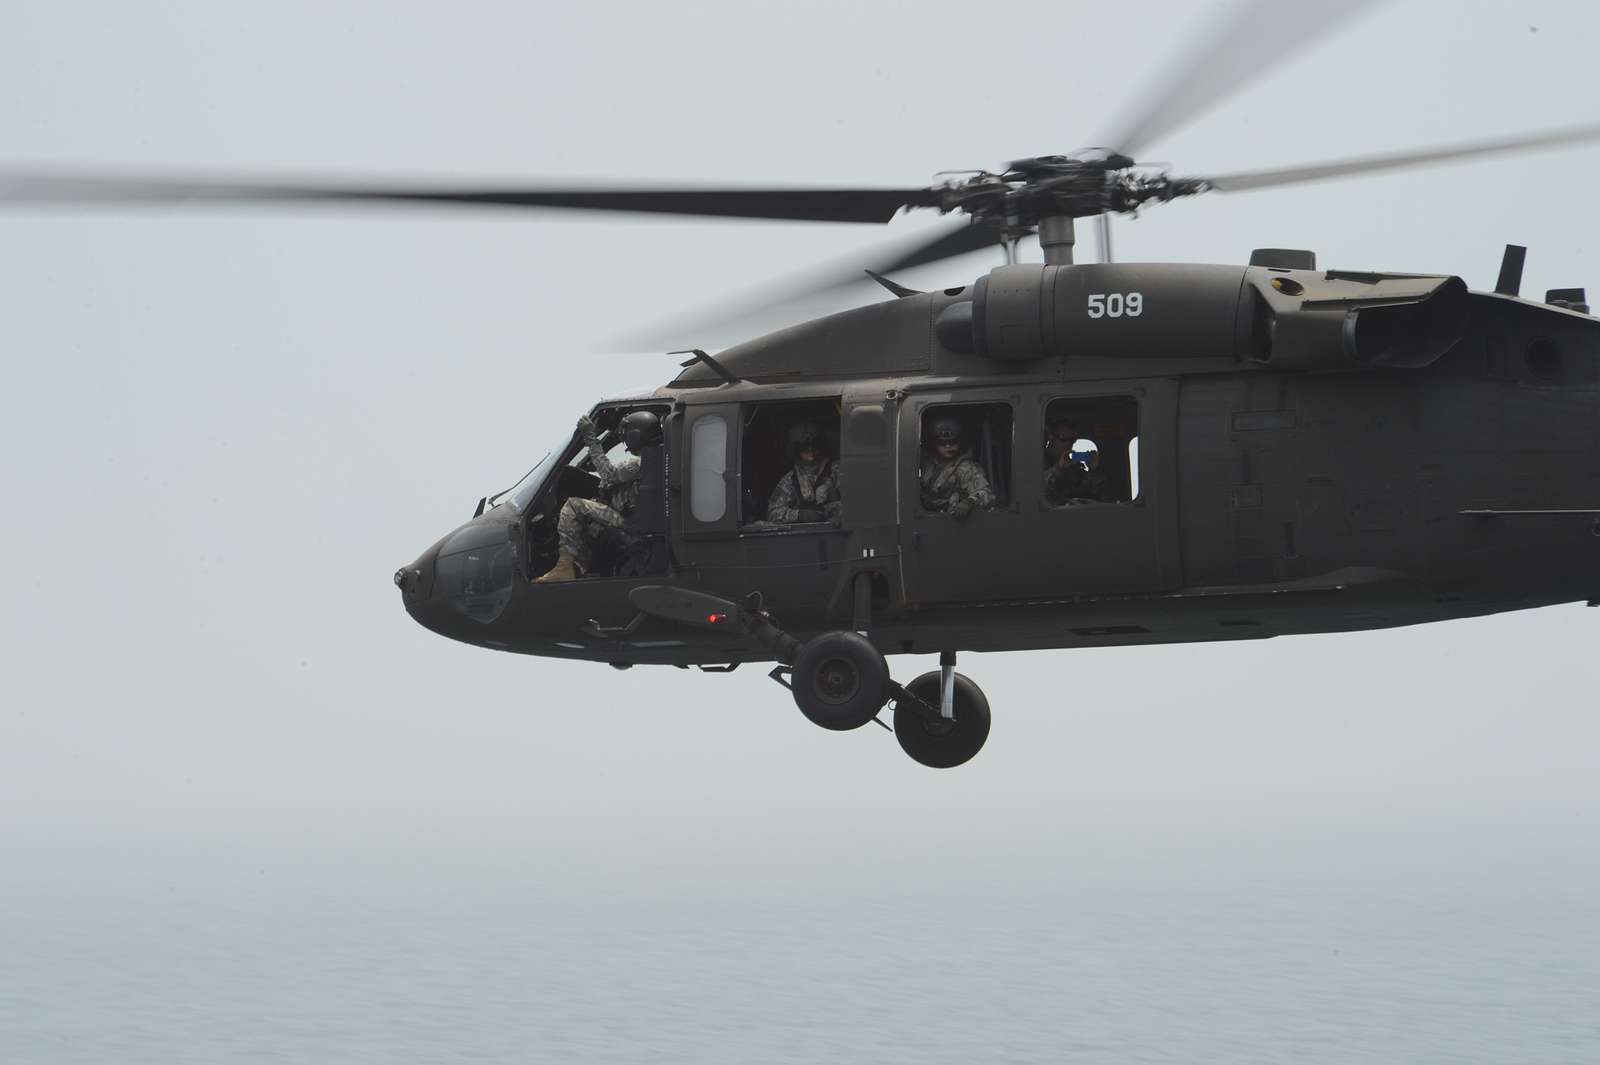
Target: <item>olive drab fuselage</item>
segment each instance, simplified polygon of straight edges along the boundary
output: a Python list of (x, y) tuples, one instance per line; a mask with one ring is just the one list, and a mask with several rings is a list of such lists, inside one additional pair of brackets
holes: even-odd
[[(741, 636), (639, 616), (627, 594), (638, 585), (677, 585), (736, 600), (757, 592), (772, 616), (800, 637), (830, 629), (862, 630), (883, 653), (1068, 647), (1249, 638), (1406, 625), (1600, 597), (1600, 323), (1577, 311), (1468, 289), (1458, 278), (1202, 265), (1003, 266), (968, 288), (903, 296), (794, 327), (721, 352), (715, 363), (694, 362), (668, 386), (600, 404), (596, 415), (648, 407), (663, 415), (656, 489), (643, 481), (640, 507), (657, 507), (661, 548), (654, 573), (534, 584), (563, 477), (551, 475), (525, 507), (492, 506), (397, 574), (408, 609), (426, 626), (455, 639), (507, 651), (619, 663), (721, 664), (771, 658)], [(803, 401), (837, 411), (839, 523), (754, 528), (741, 502), (774, 486), (745, 483), (740, 430), (757, 406)], [(1060, 507), (1045, 499), (1047, 408), (1106, 399), (1137, 415), (1127, 462), (1138, 493), (1122, 501)], [(963, 521), (922, 510), (918, 490), (926, 413), (953, 405), (1000, 412), (1010, 490)], [(562, 463), (583, 447), (575, 436)]]

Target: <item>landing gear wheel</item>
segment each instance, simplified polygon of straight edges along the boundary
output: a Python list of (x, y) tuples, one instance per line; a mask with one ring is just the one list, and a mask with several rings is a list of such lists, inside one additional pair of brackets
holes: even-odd
[(962, 674), (954, 674), (954, 720), (943, 719), (938, 713), (940, 702), (940, 672), (934, 671), (920, 676), (905, 686), (908, 693), (919, 698), (926, 707), (910, 700), (897, 700), (894, 712), (894, 732), (901, 747), (912, 759), (923, 765), (935, 768), (949, 768), (963, 764), (976, 755), (988, 737), (991, 721), (989, 703), (978, 686)]
[(869, 640), (854, 632), (836, 631), (819, 635), (801, 646), (793, 665), (791, 679), (793, 698), (803, 714), (812, 722), (824, 728), (840, 731), (855, 729), (871, 722), (887, 699), (889, 678), (888, 667), (883, 657)]

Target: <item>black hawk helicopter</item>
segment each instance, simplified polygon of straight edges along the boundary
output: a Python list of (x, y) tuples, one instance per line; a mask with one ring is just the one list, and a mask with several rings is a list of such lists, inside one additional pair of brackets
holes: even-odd
[[(1255, 5), (1228, 24), (1102, 150), (1029, 158), (927, 187), (798, 189), (445, 188), (277, 183), (0, 171), (0, 200), (11, 203), (246, 201), (452, 204), (869, 223), (918, 207), (965, 216), (966, 223), (873, 265), (894, 298), (781, 330), (716, 353), (692, 350), (678, 375), (656, 390), (602, 400), (573, 435), (393, 576), (408, 613), (433, 632), (487, 648), (554, 657), (723, 671), (766, 661), (808, 719), (831, 730), (861, 728), (891, 704), (899, 744), (919, 763), (944, 768), (970, 760), (988, 737), (991, 710), (976, 683), (954, 671), (957, 652), (1241, 639), (1392, 627), (1600, 598), (1600, 328), (1577, 287), (1529, 300), (1519, 294), (1523, 249), (1508, 247), (1494, 291), (1471, 291), (1460, 277), (1319, 269), (1311, 251), (1261, 248), (1245, 266), (1111, 262), (1110, 216), (1201, 193), (1250, 190), (1600, 139), (1600, 125), (1288, 169), (1183, 178), (1135, 162), (1143, 147), (1295, 50), (1285, 45), (1241, 74), (1237, 42), (1271, 10)], [(555, 581), (562, 507), (603, 495), (602, 474), (625, 450), (637, 456), (636, 503), (596, 537), (584, 568)], [(839, 507), (773, 521), (768, 499), (794, 460), (787, 443), (800, 426), (821, 462), (834, 464)], [(998, 244), (1008, 260), (971, 284), (917, 293), (885, 275)], [(928, 489), (941, 441), (985, 489), (970, 507)], [(902, 685), (891, 679), (886, 654), (939, 652), (940, 668)], [(1098, 218), (1102, 263), (1074, 263), (1075, 221)], [(1017, 242), (1035, 235), (1043, 263), (1016, 262)], [(1316, 16), (1330, 27), (1351, 8)]]

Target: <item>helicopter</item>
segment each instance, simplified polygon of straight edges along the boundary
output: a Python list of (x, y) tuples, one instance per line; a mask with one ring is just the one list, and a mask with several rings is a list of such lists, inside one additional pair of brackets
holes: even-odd
[[(915, 762), (944, 769), (970, 761), (988, 738), (992, 712), (980, 687), (955, 669), (959, 652), (1196, 642), (1377, 629), (1600, 598), (1600, 336), (1581, 287), (1521, 296), (1522, 248), (1507, 247), (1493, 290), (1472, 291), (1460, 276), (1324, 269), (1309, 249), (1258, 248), (1245, 265), (1112, 262), (1111, 218), (1186, 199), (1600, 140), (1600, 125), (1283, 169), (1188, 177), (1137, 162), (1147, 145), (1244, 81), (1217, 77), (1227, 55), (1216, 50), (1178, 74), (1147, 110), (1091, 150), (1037, 156), (908, 188), (493, 188), (295, 183), (0, 170), (0, 203), (160, 202), (411, 203), (875, 224), (919, 208), (958, 217), (959, 224), (874, 262), (869, 272), (891, 298), (770, 333), (714, 353), (691, 347), (673, 379), (654, 389), (606, 397), (583, 413), (596, 444), (574, 426), (513, 487), (479, 500), (475, 513), (393, 574), (405, 611), (432, 632), (481, 647), (538, 656), (721, 672), (761, 662), (811, 723), (840, 732), (886, 723)], [(638, 460), (637, 501), (575, 579), (545, 580), (559, 561), (562, 507), (605, 493), (597, 454)], [(794, 458), (788, 441), (799, 425), (811, 426), (841, 485), (836, 519), (773, 522), (768, 500)], [(948, 425), (993, 498), (959, 519), (921, 490), (941, 424)], [(990, 247), (1006, 261), (970, 283), (919, 293), (890, 275)], [(938, 653), (940, 667), (902, 684), (891, 676), (890, 655)], [(1046, 490), (1052, 469), (1082, 470), (1098, 487), (1063, 500)], [(1102, 262), (1076, 263), (1077, 220), (1096, 219)], [(1020, 242), (1037, 239), (1043, 262), (1019, 262)]]

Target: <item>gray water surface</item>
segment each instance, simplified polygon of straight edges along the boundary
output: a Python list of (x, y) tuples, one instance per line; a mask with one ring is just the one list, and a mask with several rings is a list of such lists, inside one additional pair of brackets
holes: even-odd
[(10, 1063), (645, 1061), (1575, 1062), (1600, 1060), (1600, 883), (1589, 822), (1568, 819), (1492, 825), (1433, 818), (1355, 825), (1195, 826), (1192, 830), (953, 825), (952, 837), (893, 818), (822, 836), (800, 826), (629, 826), (560, 835), (432, 830), (312, 838), (267, 832), (29, 831), (9, 841), (0, 930), (0, 1060)]

